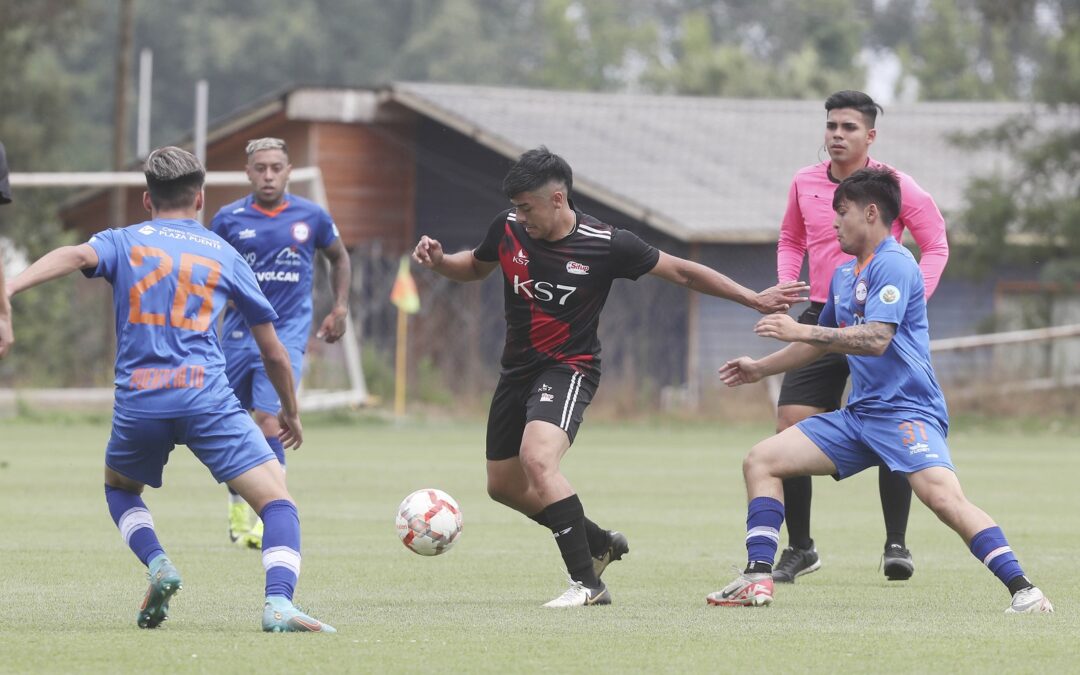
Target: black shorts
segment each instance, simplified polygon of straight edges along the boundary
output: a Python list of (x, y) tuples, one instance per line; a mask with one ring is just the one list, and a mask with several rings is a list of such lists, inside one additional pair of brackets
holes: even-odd
[(502, 460), (518, 456), (525, 427), (528, 422), (539, 420), (551, 422), (565, 431), (571, 444), (583, 419), (583, 415), (598, 387), (599, 377), (567, 365), (557, 365), (546, 369), (530, 379), (511, 379), (502, 376), (494, 393), (488, 417), (486, 455), (488, 460)]
[[(810, 364), (786, 373), (782, 383), (777, 405), (804, 405), (831, 411), (841, 407), (843, 393), (849, 376), (849, 368), (846, 356), (842, 354), (829, 353)], [(819, 316), (824, 304), (815, 302), (798, 317), (799, 323), (817, 325)]]

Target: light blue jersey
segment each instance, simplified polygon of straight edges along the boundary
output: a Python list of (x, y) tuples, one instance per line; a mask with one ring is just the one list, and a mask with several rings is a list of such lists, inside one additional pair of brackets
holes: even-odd
[(853, 386), (846, 406), (856, 414), (902, 415), (909, 413), (932, 417), (947, 434), (948, 422), (946, 404), (931, 364), (928, 327), (923, 279), (917, 264), (910, 252), (892, 238), (886, 238), (877, 248), (863, 269), (859, 270), (855, 260), (840, 265), (834, 273), (828, 299), (819, 319), (819, 325), (839, 328), (873, 322), (892, 323), (897, 330), (884, 354), (880, 356), (847, 355)]
[[(314, 202), (286, 193), (282, 205), (272, 211), (262, 210), (251, 195), (223, 207), (212, 220), (210, 229), (234, 247), (253, 269), (259, 284), (278, 316), (274, 323), (279, 337), (290, 352), (305, 352), (312, 319), (312, 299), (313, 265), (316, 249), (329, 247), (338, 237), (338, 231), (329, 214)], [(221, 335), (223, 345), (228, 353), (240, 348), (254, 350), (255, 346), (242, 316), (230, 309), (226, 313)]]
[(88, 242), (100, 259), (94, 270), (83, 270), (86, 277), (101, 277), (112, 283), (117, 341), (115, 372), (115, 403), (117, 410), (139, 417), (157, 419), (189, 416), (237, 405), (225, 374), (225, 359), (215, 333), (217, 318), (229, 300), (236, 308), (236, 313), (252, 325), (272, 322), (277, 316), (259, 287), (251, 269), (237, 253), (221, 239), (193, 220), (159, 219), (96, 234)]
[(883, 462), (890, 470), (909, 474), (931, 467), (953, 468), (947, 442), (948, 417), (945, 402), (931, 365), (923, 277), (912, 255), (891, 237), (884, 239), (861, 270), (854, 260), (840, 265), (834, 273), (828, 299), (819, 317), (819, 325), (840, 328), (874, 322), (895, 324), (896, 331), (885, 353), (880, 356), (846, 355), (851, 373), (852, 390), (845, 408), (804, 419), (796, 425), (836, 466), (836, 478), (843, 478)]

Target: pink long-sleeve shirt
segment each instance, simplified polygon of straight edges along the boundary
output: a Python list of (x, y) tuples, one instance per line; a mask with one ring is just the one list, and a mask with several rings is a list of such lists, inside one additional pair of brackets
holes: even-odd
[[(777, 250), (778, 281), (798, 280), (804, 255), (809, 253), (810, 299), (815, 302), (826, 302), (832, 276), (837, 266), (851, 258), (840, 249), (833, 224), (835, 216), (831, 203), (838, 183), (829, 176), (829, 161), (799, 169), (792, 181), (786, 211), (782, 221)], [(926, 299), (930, 298), (937, 286), (948, 259), (949, 251), (943, 216), (930, 195), (908, 175), (894, 169), (900, 181), (902, 204), (900, 214), (892, 225), (892, 235), (900, 242), (905, 228), (909, 230), (920, 250), (919, 266), (924, 278)], [(867, 166), (877, 168), (888, 166), (870, 158)]]

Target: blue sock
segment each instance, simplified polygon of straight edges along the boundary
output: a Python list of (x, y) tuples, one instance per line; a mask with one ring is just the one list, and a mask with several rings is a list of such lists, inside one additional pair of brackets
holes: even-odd
[(784, 505), (778, 500), (768, 497), (758, 497), (750, 501), (748, 508), (746, 544), (748, 555), (748, 564), (761, 563), (771, 566), (774, 560), (779, 540), (779, 530), (784, 518)]
[(300, 527), (297, 509), (293, 503), (287, 500), (276, 500), (267, 504), (260, 513), (264, 526), (262, 557), (266, 575), (265, 596), (281, 596), (291, 601), (299, 575), (301, 562), (300, 547)]
[(125, 542), (145, 566), (149, 566), (151, 560), (164, 555), (164, 551), (156, 535), (151, 514), (138, 494), (105, 485), (105, 495), (110, 513)]
[(973, 555), (985, 565), (1007, 586), (1018, 577), (1022, 577), (1024, 573), (1017, 559), (1000, 527), (994, 526), (978, 532), (971, 540), (969, 547)]
[(280, 439), (275, 436), (268, 436), (265, 437), (268, 444), (276, 456), (280, 464), (284, 467), (286, 464), (285, 450)]

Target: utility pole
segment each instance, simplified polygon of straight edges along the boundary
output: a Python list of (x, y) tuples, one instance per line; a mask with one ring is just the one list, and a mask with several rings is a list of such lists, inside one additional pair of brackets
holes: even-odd
[[(134, 0), (121, 0), (119, 10), (118, 50), (116, 64), (114, 92), (113, 147), (113, 156), (112, 167), (114, 171), (124, 171), (127, 156), (128, 126), (128, 93), (131, 85), (134, 12)], [(111, 191), (109, 227), (121, 227), (125, 225), (125, 213), (126, 191), (124, 187), (118, 186)]]
[[(113, 148), (112, 167), (114, 171), (124, 171), (127, 154), (128, 132), (128, 93), (131, 83), (133, 64), (133, 44), (134, 0), (121, 0), (119, 5), (118, 42), (114, 88)], [(122, 186), (115, 186), (110, 195), (109, 221), (106, 225), (111, 228), (126, 226), (126, 189)], [(113, 335), (114, 327), (112, 321), (106, 321), (105, 336)], [(107, 304), (100, 316), (107, 317), (109, 313)], [(110, 340), (109, 344), (114, 345), (116, 340)]]

